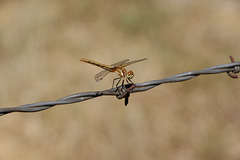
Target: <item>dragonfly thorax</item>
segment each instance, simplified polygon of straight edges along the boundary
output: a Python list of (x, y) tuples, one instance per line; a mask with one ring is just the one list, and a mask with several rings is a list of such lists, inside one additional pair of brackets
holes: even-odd
[(132, 79), (134, 76), (133, 70), (132, 72), (131, 70), (127, 72), (125, 68), (123, 67), (119, 67), (121, 68), (117, 68), (117, 70), (116, 70), (118, 75), (121, 77), (126, 77), (128, 79)]
[(126, 77), (127, 73), (126, 69), (122, 67), (120, 67), (116, 69), (117, 73), (120, 77)]

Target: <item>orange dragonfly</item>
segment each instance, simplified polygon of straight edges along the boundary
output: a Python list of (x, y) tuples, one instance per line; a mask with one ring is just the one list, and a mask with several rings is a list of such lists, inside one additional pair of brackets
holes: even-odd
[(129, 82), (134, 83), (130, 80), (134, 77), (134, 73), (131, 70), (127, 72), (127, 71), (124, 67), (128, 66), (133, 64), (147, 59), (147, 58), (137, 60), (129, 61), (129, 59), (126, 59), (119, 62), (115, 63), (111, 65), (107, 65), (87, 59), (84, 58), (80, 59), (80, 61), (94, 65), (104, 69), (104, 70), (95, 75), (95, 79), (97, 82), (101, 80), (107, 75), (111, 72), (115, 72), (120, 77), (113, 79), (112, 89), (115, 81), (115, 80), (119, 79), (119, 80), (116, 85), (117, 88), (119, 83), (122, 79), (122, 87), (125, 79), (129, 84)]

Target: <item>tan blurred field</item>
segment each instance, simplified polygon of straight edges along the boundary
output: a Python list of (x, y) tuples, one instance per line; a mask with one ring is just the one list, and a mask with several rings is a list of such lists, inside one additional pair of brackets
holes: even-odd
[[(148, 60), (131, 66), (135, 73), (134, 82), (138, 83), (151, 80), (159, 79), (182, 72), (201, 69), (220, 64), (229, 63), (229, 54), (239, 60), (240, 46), (240, 1), (234, 0), (214, 0), (210, 1), (178, 0), (125, 0), (121, 1), (71, 0), (40, 0), (1, 0), (0, 8), (0, 107), (11, 107), (31, 103), (53, 100), (75, 93), (88, 91), (109, 89), (115, 74), (108, 75), (103, 81), (96, 83), (92, 77), (102, 69), (78, 61), (82, 58), (89, 58), (103, 63), (110, 64), (128, 58), (132, 60), (148, 57)], [(63, 160), (67, 159), (130, 160), (240, 160), (240, 107), (239, 103), (240, 87), (240, 80), (234, 80), (223, 74), (215, 75), (201, 76), (191, 80), (180, 83), (162, 85), (148, 91), (131, 95), (129, 105), (124, 108), (124, 101), (111, 97), (102, 97), (76, 104), (57, 106), (51, 109), (36, 113), (14, 113), (0, 117), (0, 160), (7, 160), (50, 160), (54, 159)]]

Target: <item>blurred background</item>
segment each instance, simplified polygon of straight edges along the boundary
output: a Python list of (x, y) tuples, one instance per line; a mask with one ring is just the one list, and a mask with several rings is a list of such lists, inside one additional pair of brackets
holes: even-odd
[[(102, 69), (79, 61), (80, 58), (88, 58), (108, 65), (127, 58), (133, 60), (147, 57), (147, 60), (128, 67), (135, 72), (134, 82), (138, 83), (162, 78), (183, 72), (201, 69), (220, 64), (229, 63), (229, 54), (239, 60), (240, 44), (240, 2), (236, 0), (203, 0), (199, 1), (189, 0), (104, 0), (100, 1), (94, 0), (20, 0), (0, 0), (0, 107), (12, 107), (32, 103), (57, 99), (74, 93), (97, 90), (102, 90), (110, 88), (115, 74), (111, 74), (96, 84), (93, 76)], [(132, 94), (128, 106), (124, 108), (124, 100), (119, 100), (114, 97), (102, 97), (76, 104), (57, 106), (51, 109), (35, 113), (14, 113), (0, 117), (0, 160), (20, 159), (19, 160), (85, 159), (118, 160), (122, 159), (141, 160), (161, 159), (190, 160), (213, 160), (240, 159), (240, 112), (239, 99), (240, 91), (239, 80), (230, 79), (226, 74), (202, 76), (185, 82), (162, 85), (146, 92)]]

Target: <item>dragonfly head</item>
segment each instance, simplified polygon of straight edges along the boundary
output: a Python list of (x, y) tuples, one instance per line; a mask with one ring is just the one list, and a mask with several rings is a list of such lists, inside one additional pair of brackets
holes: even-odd
[(128, 71), (127, 76), (126, 74), (127, 79), (131, 79), (135, 76), (134, 75), (133, 71), (129, 70), (131, 71)]

